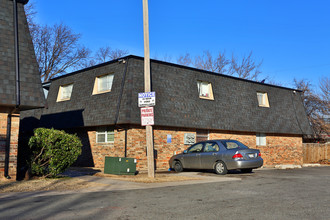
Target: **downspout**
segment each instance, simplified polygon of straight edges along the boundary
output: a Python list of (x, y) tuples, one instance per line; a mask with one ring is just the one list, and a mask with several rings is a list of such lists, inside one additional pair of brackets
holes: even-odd
[(122, 59), (117, 62), (121, 62), (125, 64), (125, 67), (122, 80), (120, 94), (118, 98), (117, 110), (116, 112), (114, 124), (115, 128), (118, 127), (125, 130), (125, 146), (124, 157), (127, 157), (127, 128), (123, 128), (117, 125), (118, 120), (119, 116), (120, 107), (123, 93), (125, 82), (127, 70), (128, 64), (128, 59), (124, 60), (125, 59)]
[(9, 175), (9, 166), (10, 152), (11, 128), (11, 114), (8, 114), (7, 121), (7, 126), (6, 139), (5, 154), (5, 161), (4, 174), (5, 178), (10, 179), (12, 178)]

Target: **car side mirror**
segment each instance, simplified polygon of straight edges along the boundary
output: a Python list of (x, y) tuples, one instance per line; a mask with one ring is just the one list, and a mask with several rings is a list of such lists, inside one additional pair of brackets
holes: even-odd
[(184, 149), (183, 154), (187, 154), (188, 153), (186, 149), (185, 151)]

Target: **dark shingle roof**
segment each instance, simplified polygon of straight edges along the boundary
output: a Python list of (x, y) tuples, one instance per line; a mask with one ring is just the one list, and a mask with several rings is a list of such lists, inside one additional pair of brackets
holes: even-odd
[[(292, 89), (259, 83), (182, 66), (159, 61), (151, 60), (152, 90), (156, 92), (155, 125), (190, 128), (271, 133), (302, 134), (308, 134), (312, 132), (305, 113), (300, 92)], [(128, 60), (125, 64), (117, 60), (59, 77), (53, 80), (50, 87), (48, 99), (48, 109), (44, 110), (41, 122), (48, 126), (55, 125), (62, 128), (89, 126), (114, 125), (125, 68), (128, 64), (117, 124), (140, 124), (140, 110), (137, 103), (138, 99), (138, 93), (144, 91), (144, 67), (143, 58), (134, 56), (128, 56), (121, 59)], [(107, 73), (114, 73), (115, 75), (111, 92), (97, 95), (92, 95), (95, 77)], [(197, 80), (212, 82), (214, 100), (200, 99), (197, 90)], [(63, 102), (56, 102), (59, 86), (74, 83), (71, 100)], [(257, 92), (267, 92), (269, 100), (270, 108), (258, 107)], [(73, 117), (78, 120), (66, 120)]]
[[(42, 107), (44, 106), (44, 98), (42, 90), (41, 82), (32, 42), (22, 4), (18, 4), (18, 29), (19, 37), (20, 71), (21, 109), (26, 109)], [(16, 106), (15, 89), (15, 57), (14, 38), (13, 15), (13, 2), (6, 0), (0, 0), (0, 79), (0, 104), (2, 111), (6, 108), (10, 109)]]

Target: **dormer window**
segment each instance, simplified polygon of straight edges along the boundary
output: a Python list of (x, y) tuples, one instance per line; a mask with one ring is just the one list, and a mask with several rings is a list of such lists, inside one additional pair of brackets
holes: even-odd
[(259, 106), (262, 107), (270, 107), (269, 104), (268, 97), (267, 93), (263, 92), (257, 92), (257, 97)]
[(214, 100), (213, 95), (212, 87), (211, 83), (203, 81), (197, 81), (197, 85), (199, 94), (199, 97), (203, 99), (207, 99)]
[(73, 84), (69, 84), (67, 85), (63, 85), (59, 87), (59, 90), (57, 98), (57, 102), (66, 101), (70, 100), (73, 87)]
[(104, 75), (96, 77), (95, 80), (93, 91), (93, 95), (96, 94), (104, 93), (109, 92), (111, 91), (113, 80), (114, 74), (106, 74), (108, 75)]

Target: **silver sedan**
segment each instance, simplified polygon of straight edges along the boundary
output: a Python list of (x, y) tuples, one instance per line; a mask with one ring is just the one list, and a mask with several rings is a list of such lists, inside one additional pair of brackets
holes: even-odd
[(184, 169), (213, 169), (218, 174), (224, 175), (230, 170), (240, 169), (243, 172), (252, 172), (252, 169), (260, 168), (263, 164), (263, 160), (261, 157), (260, 151), (256, 149), (251, 149), (246, 146), (240, 142), (235, 140), (210, 140), (196, 143), (180, 154), (172, 156), (169, 162), (170, 168), (175, 170), (176, 172), (180, 172)]

